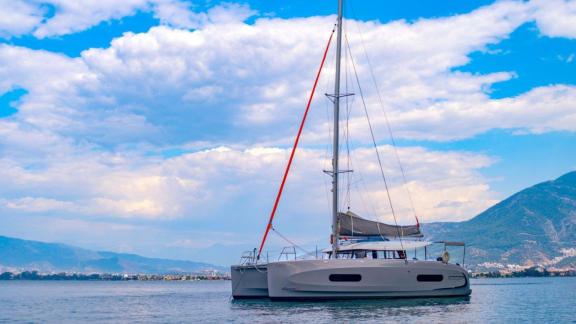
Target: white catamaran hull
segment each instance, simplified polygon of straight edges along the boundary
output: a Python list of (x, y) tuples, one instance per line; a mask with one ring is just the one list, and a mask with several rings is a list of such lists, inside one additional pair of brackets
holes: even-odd
[(364, 260), (352, 259), (331, 259), (327, 260), (305, 260), (268, 263), (268, 296), (273, 299), (331, 299), (376, 298), (429, 297), (468, 296), (471, 292), (467, 272), (460, 266), (433, 261), (416, 261), (368, 259)]
[(268, 298), (267, 264), (260, 264), (258, 265), (236, 265), (231, 267), (232, 297), (238, 299), (247, 298)]

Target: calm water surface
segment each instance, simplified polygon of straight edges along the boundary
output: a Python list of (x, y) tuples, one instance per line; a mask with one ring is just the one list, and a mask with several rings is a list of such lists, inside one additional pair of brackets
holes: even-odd
[(295, 302), (245, 301), (234, 301), (230, 299), (230, 281), (202, 282), (90, 282), (0, 281), (0, 322), (76, 323), (89, 321), (108, 322), (153, 322), (162, 323), (185, 322), (238, 322), (242, 323), (301, 322), (327, 323), (334, 322), (415, 322), (428, 323), (433, 322), (456, 323), (523, 323), (527, 322), (542, 323), (576, 323), (576, 278), (521, 278), (515, 279), (486, 279), (472, 280), (473, 292), (471, 298), (378, 300), (299, 303)]

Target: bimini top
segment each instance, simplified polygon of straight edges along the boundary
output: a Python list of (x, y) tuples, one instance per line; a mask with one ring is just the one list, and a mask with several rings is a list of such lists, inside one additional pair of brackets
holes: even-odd
[(339, 234), (343, 236), (370, 236), (393, 237), (403, 236), (404, 237), (423, 237), (418, 225), (402, 226), (396, 226), (365, 219), (357, 215), (350, 211), (338, 214)]
[[(357, 250), (380, 251), (390, 251), (407, 250), (411, 250), (424, 247), (433, 244), (433, 242), (423, 241), (409, 241), (385, 241), (363, 242), (349, 244), (340, 246), (338, 251), (352, 251)], [(322, 252), (331, 252), (331, 249), (327, 249)]]

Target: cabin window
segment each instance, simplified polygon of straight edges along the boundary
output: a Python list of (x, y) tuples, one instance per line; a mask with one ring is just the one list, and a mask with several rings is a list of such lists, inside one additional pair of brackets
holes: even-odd
[(333, 282), (357, 282), (361, 281), (361, 277), (362, 278), (360, 274), (332, 274), (329, 276), (329, 280)]
[(398, 251), (392, 250), (388, 250), (386, 251), (378, 251), (378, 259), (406, 259), (406, 252), (403, 250), (396, 250)]
[(443, 279), (443, 275), (431, 274), (424, 274), (422, 275), (418, 275), (417, 277), (417, 281), (422, 282), (441, 282)]
[[(353, 251), (342, 251), (344, 252), (339, 252), (337, 253), (337, 257), (340, 259), (350, 259), (354, 258), (354, 256)], [(331, 256), (331, 252), (329, 255)]]

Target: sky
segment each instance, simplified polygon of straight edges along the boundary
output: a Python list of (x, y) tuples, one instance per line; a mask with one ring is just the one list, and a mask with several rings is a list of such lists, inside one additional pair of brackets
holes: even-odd
[[(0, 235), (69, 244), (91, 249), (141, 254), (145, 256), (195, 260), (227, 265), (237, 260), (241, 251), (258, 246), (325, 46), (335, 22), (336, 1), (287, 1), (87, 0), (0, 0)], [(341, 118), (341, 166), (354, 171), (342, 175), (340, 206), (372, 220), (394, 221), (368, 126), (363, 100), (372, 126), (398, 223), (413, 224), (416, 214), (421, 222), (467, 220), (519, 190), (576, 170), (576, 1), (558, 0), (507, 1), (368, 1), (352, 0), (345, 2), (345, 47), (343, 59), (342, 91), (355, 94), (343, 100)], [(330, 168), (332, 106), (324, 94), (333, 92), (335, 51), (331, 46), (273, 228), (309, 251), (328, 244), (330, 229), (330, 179), (322, 171)], [(267, 247), (272, 253), (289, 244), (273, 232)]]

